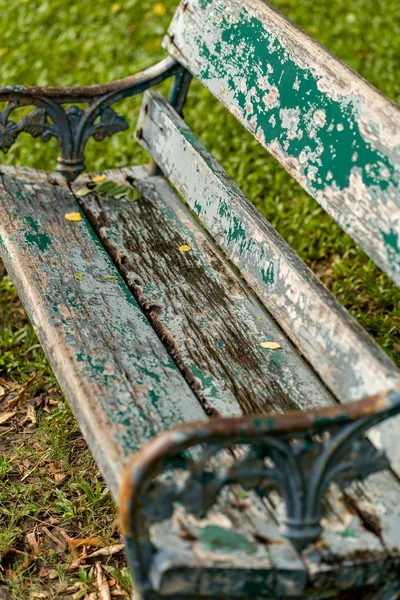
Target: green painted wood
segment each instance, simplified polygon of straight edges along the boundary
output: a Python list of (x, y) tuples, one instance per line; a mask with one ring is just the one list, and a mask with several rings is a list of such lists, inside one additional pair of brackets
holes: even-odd
[(202, 82), (338, 223), (396, 283), (400, 284), (400, 110), (365, 81), (263, 0), (182, 0), (164, 41), (164, 48)]
[(46, 174), (30, 170), (15, 171), (9, 167), (0, 167), (0, 254), (14, 282), (52, 367), (111, 490), (116, 498), (124, 467), (129, 457), (157, 433), (180, 422), (205, 417), (205, 413), (159, 340), (85, 219), (80, 222), (70, 222), (64, 217), (66, 213), (82, 212), (61, 176), (52, 173), (47, 179)]
[[(306, 364), (281, 329), (225, 260), (164, 178), (147, 176), (145, 168), (135, 167), (105, 172), (107, 180), (126, 185), (128, 180), (141, 192), (142, 198), (134, 203), (123, 199), (102, 199), (90, 194), (81, 198), (80, 202), (92, 226), (127, 282), (130, 289), (142, 307), (200, 401), (209, 414), (238, 415), (244, 413), (277, 413), (332, 404), (334, 400), (317, 376)], [(276, 350), (263, 349), (260, 344), (266, 341), (276, 341), (283, 348)], [(80, 178), (72, 187), (77, 191), (86, 179)], [(192, 249), (188, 252), (181, 252), (180, 248), (186, 244)]]

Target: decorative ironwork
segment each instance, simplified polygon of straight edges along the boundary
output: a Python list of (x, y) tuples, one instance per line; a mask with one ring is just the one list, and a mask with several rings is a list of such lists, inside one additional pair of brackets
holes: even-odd
[[(175, 74), (180, 75), (183, 69), (173, 58), (167, 58), (141, 73), (109, 84), (71, 88), (10, 86), (0, 87), (0, 102), (8, 102), (5, 108), (0, 114), (0, 149), (6, 153), (12, 147), (20, 133), (25, 132), (36, 138), (40, 137), (44, 143), (55, 137), (60, 145), (60, 155), (58, 159), (58, 169), (67, 180), (72, 181), (84, 170), (84, 160), (83, 156), (85, 145), (90, 137), (100, 141), (128, 128), (128, 124), (123, 116), (119, 116), (111, 106), (123, 99), (142, 92)], [(23, 117), (17, 122), (9, 118), (15, 110), (25, 106), (37, 106), (30, 114)], [(84, 110), (76, 104), (88, 104)], [(65, 104), (73, 105), (64, 109)]]
[[(400, 412), (400, 390), (385, 393), (348, 405), (271, 417), (218, 418), (179, 427), (163, 434), (136, 455), (127, 470), (120, 496), (120, 515), (127, 548), (127, 553), (136, 581), (145, 585), (153, 551), (148, 528), (151, 523), (172, 517), (176, 501), (199, 518), (204, 518), (224, 487), (238, 483), (244, 490), (254, 490), (262, 497), (268, 496), (271, 490), (278, 490), (284, 499), (287, 513), (282, 533), (300, 550), (318, 538), (322, 531), (322, 498), (330, 483), (337, 482), (343, 489), (355, 480), (362, 480), (374, 472), (388, 468), (390, 464), (384, 452), (375, 448), (364, 436), (367, 430), (387, 418)], [(185, 478), (163, 477), (165, 472), (178, 469), (185, 471)], [(187, 450), (197, 446), (201, 448), (200, 457), (198, 450), (188, 456)], [(227, 450), (236, 455), (235, 460), (228, 460)]]

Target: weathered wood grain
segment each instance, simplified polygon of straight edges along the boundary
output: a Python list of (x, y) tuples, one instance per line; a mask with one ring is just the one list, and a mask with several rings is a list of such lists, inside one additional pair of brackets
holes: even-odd
[(84, 434), (113, 494), (117, 495), (121, 475), (127, 459), (154, 435), (177, 422), (206, 417), (205, 413), (148, 322), (85, 219), (74, 223), (65, 218), (65, 213), (82, 212), (60, 175), (51, 174), (52, 186), (43, 172), (26, 171), (13, 178), (13, 169), (1, 167), (0, 192), (0, 253), (13, 280), (59, 382), (70, 403)]
[(400, 109), (263, 0), (182, 0), (164, 40), (164, 48), (202, 82), (338, 223), (396, 283), (400, 284)]
[(150, 93), (145, 97), (137, 132), (139, 141), (155, 159), (232, 262), (239, 268), (242, 275), (286, 333), (305, 356), (340, 401), (347, 402), (387, 389), (399, 381), (400, 372), (386, 355), (328, 291), (237, 187), (180, 118), (158, 94)]
[[(169, 350), (176, 363), (209, 413), (217, 412), (226, 416), (253, 413), (274, 413), (327, 405), (334, 402), (333, 398), (260, 303), (225, 260), (212, 242), (168, 184), (164, 178), (147, 176), (145, 169), (137, 167), (105, 172), (108, 179), (126, 185), (128, 181), (141, 192), (142, 198), (136, 202), (129, 202), (124, 199), (102, 199), (90, 194), (81, 198), (80, 202), (94, 229), (128, 283), (129, 287)], [(274, 350), (263, 349), (260, 344), (266, 341), (276, 341), (282, 349)], [(86, 179), (80, 178), (72, 187), (77, 191)], [(192, 250), (181, 253), (180, 248), (186, 245)]]

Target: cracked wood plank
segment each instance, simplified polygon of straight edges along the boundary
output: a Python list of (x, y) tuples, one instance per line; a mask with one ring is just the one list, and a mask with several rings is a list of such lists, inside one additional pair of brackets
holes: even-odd
[(400, 285), (400, 110), (374, 88), (263, 0), (183, 0), (177, 10), (163, 43), (164, 48), (206, 86), (307, 191), (396, 283)]
[[(16, 171), (9, 167), (0, 167), (0, 253), (16, 287), (62, 389), (69, 401), (87, 441), (112, 493), (116, 497), (124, 467), (129, 457), (157, 433), (176, 424), (196, 418), (203, 419), (206, 415), (159, 340), (84, 217), (81, 222), (70, 222), (64, 217), (65, 213), (82, 212), (61, 176), (54, 174), (48, 175), (31, 170)], [(111, 275), (116, 279), (104, 279)]]
[[(129, 287), (207, 412), (227, 416), (256, 413), (270, 414), (331, 404), (335, 401), (258, 300), (243, 283), (165, 180), (160, 177), (149, 177), (142, 167), (106, 171), (107, 180), (126, 185), (128, 181), (141, 192), (142, 198), (134, 203), (124, 200), (97, 198), (93, 195), (87, 195), (79, 200), (94, 229), (127, 282)], [(272, 351), (259, 346), (266, 340), (278, 342), (281, 348)], [(77, 191), (87, 179), (80, 177), (72, 187)], [(183, 253), (179, 249), (188, 245), (192, 250)]]
[[(384, 352), (348, 313), (237, 187), (175, 112), (158, 93), (151, 92), (146, 95), (138, 125), (137, 136), (143, 147), (151, 154), (228, 257), (239, 269), (244, 278), (288, 336), (301, 351), (340, 402), (350, 402), (377, 392), (385, 391), (399, 382), (400, 372)], [(396, 469), (400, 474), (400, 455), (397, 442), (400, 424), (400, 419), (392, 419), (381, 425), (384, 443)]]

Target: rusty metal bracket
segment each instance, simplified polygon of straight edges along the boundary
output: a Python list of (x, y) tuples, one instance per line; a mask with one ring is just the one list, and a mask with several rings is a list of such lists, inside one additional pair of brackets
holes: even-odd
[[(77, 87), (51, 87), (45, 88), (21, 86), (0, 86), (0, 102), (8, 102), (5, 108), (0, 114), (0, 149), (6, 153), (12, 147), (20, 133), (25, 132), (36, 138), (40, 137), (44, 143), (55, 137), (61, 147), (57, 170), (69, 181), (73, 181), (84, 169), (84, 148), (90, 136), (100, 141), (128, 128), (128, 124), (123, 116), (119, 116), (111, 106), (121, 100), (137, 94), (176, 74), (180, 82), (184, 69), (173, 59), (169, 57), (142, 72), (121, 80), (108, 84)], [(31, 113), (16, 121), (9, 118), (14, 111), (25, 106), (37, 106)], [(88, 104), (84, 110), (76, 104)], [(63, 105), (69, 105), (66, 109)]]
[[(282, 526), (283, 533), (297, 549), (302, 550), (322, 534), (322, 496), (333, 481), (345, 488), (355, 480), (362, 480), (372, 473), (388, 468), (391, 464), (384, 452), (375, 448), (364, 435), (369, 428), (400, 412), (400, 390), (397, 389), (350, 404), (270, 417), (215, 418), (208, 421), (182, 425), (162, 434), (138, 453), (127, 468), (121, 489), (119, 508), (121, 525), (126, 544), (127, 556), (137, 585), (144, 590), (149, 586), (148, 574), (154, 551), (150, 538), (150, 523), (171, 518), (175, 502), (200, 518), (204, 518), (224, 487), (239, 484), (246, 490), (255, 490), (259, 496), (267, 496), (272, 489), (280, 491), (286, 506), (286, 519)], [(177, 470), (185, 473), (184, 479), (164, 476)], [(235, 460), (227, 461), (227, 450), (234, 450)]]

